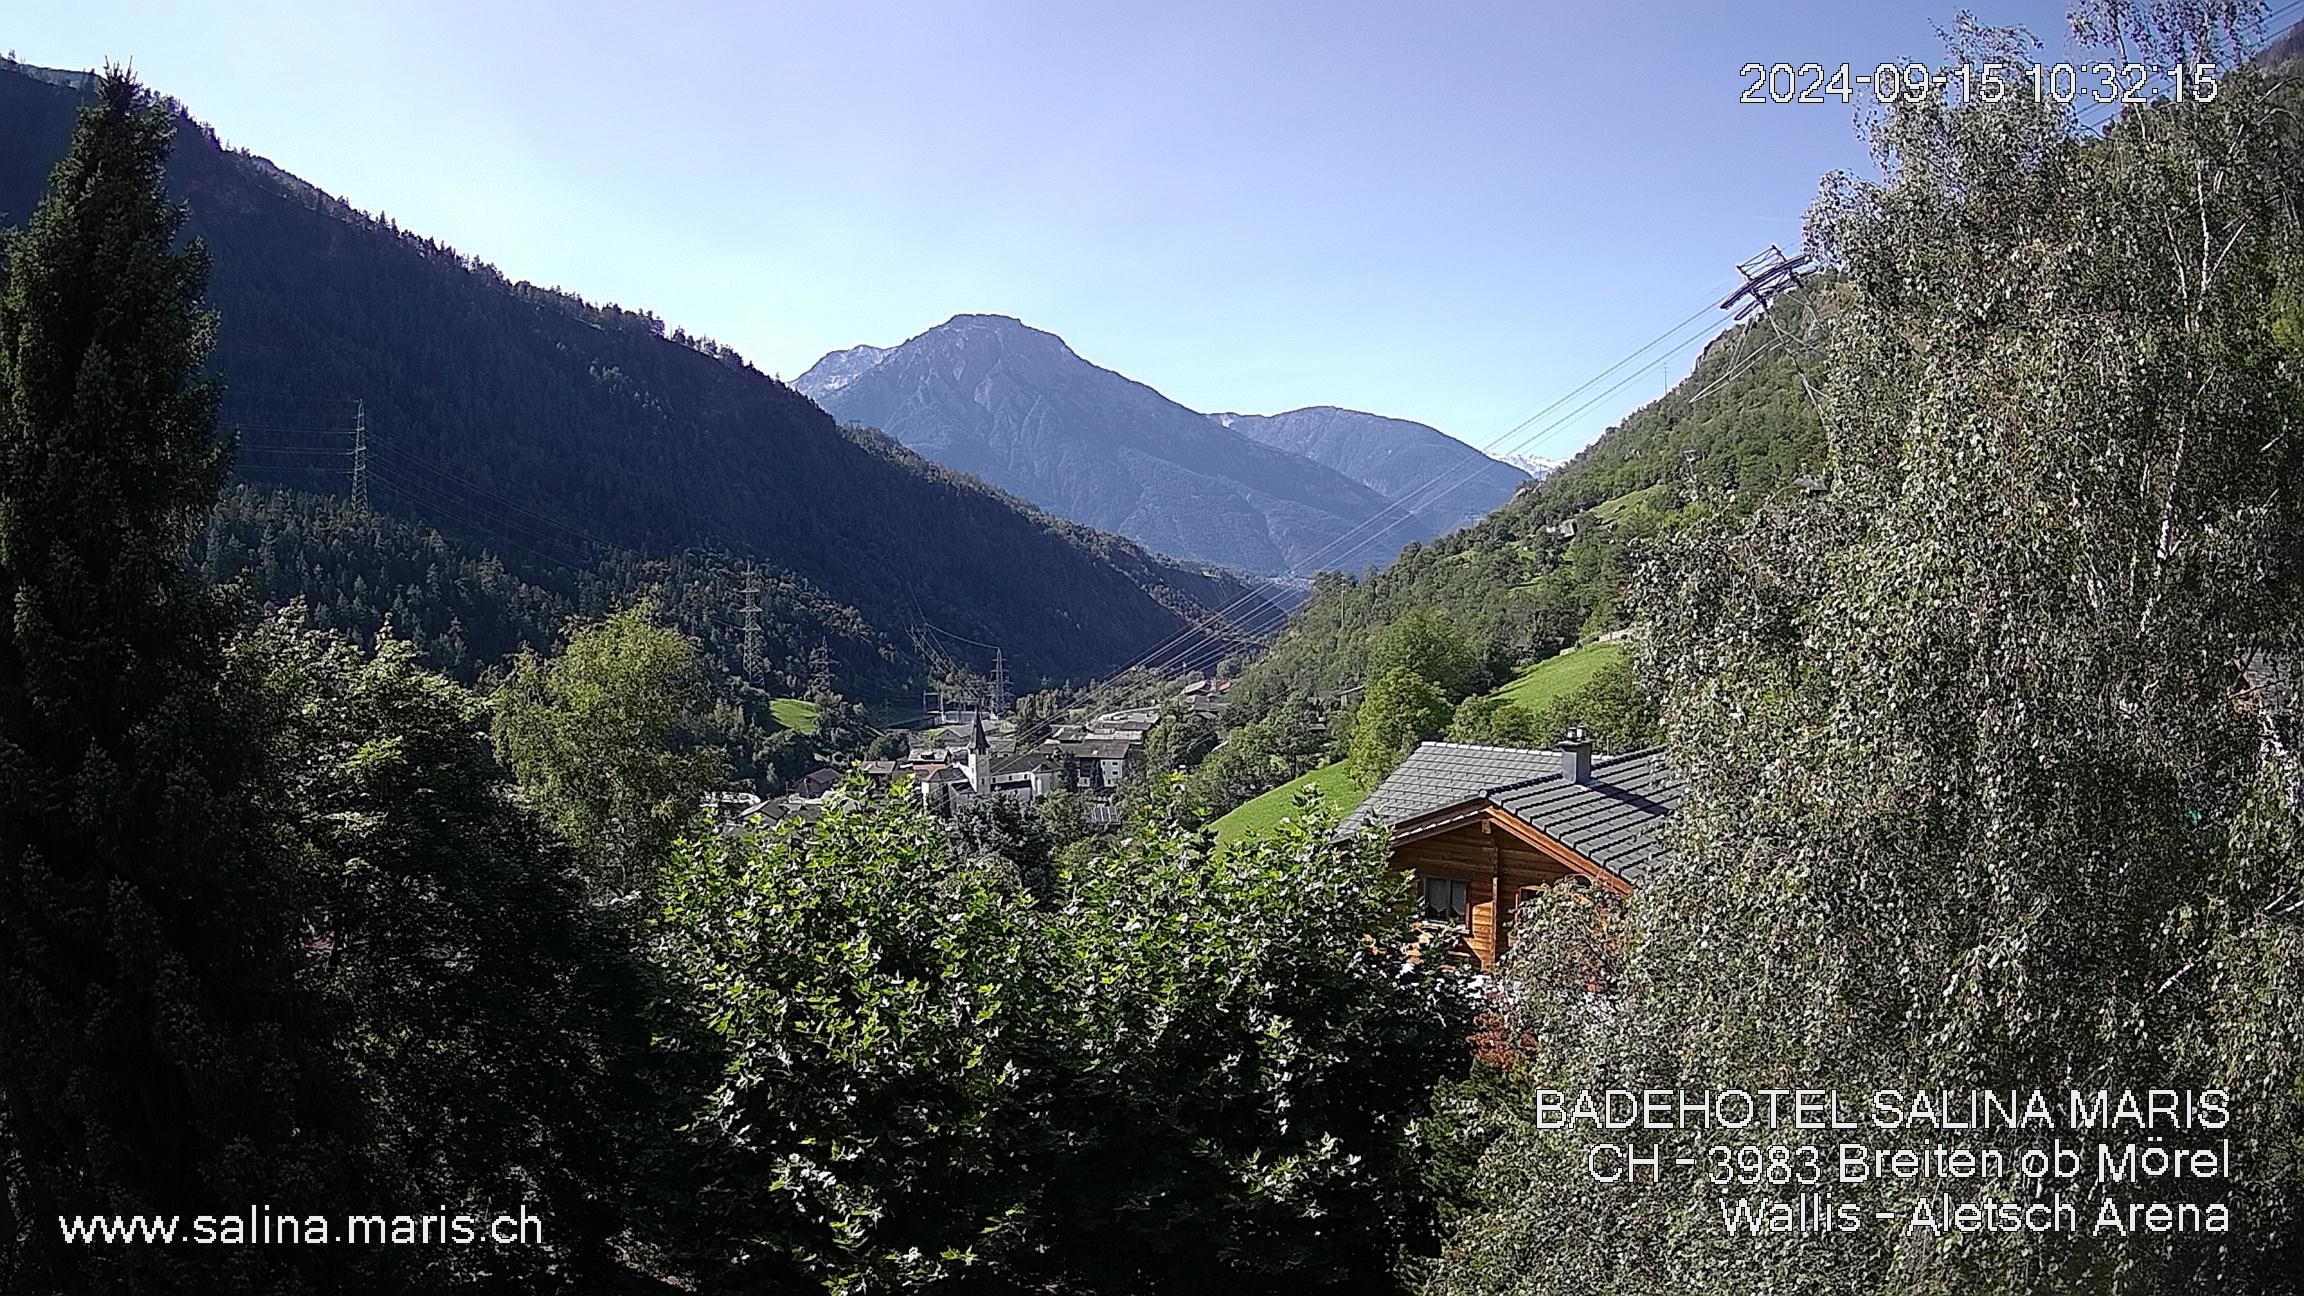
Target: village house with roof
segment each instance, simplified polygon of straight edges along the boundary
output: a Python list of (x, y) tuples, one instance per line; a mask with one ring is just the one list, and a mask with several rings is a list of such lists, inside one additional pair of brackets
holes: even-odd
[(1667, 825), (1680, 804), (1685, 784), (1658, 747), (1598, 758), (1579, 729), (1551, 751), (1428, 741), (1419, 745), (1340, 825), (1347, 836), (1373, 824), (1390, 830), (1390, 862), (1414, 875), (1425, 920), (1452, 934), (1456, 949), (1485, 971), (1510, 949), (1514, 911), (1535, 889), (1564, 883), (1594, 885), (1625, 895), (1646, 884), (1664, 851)]

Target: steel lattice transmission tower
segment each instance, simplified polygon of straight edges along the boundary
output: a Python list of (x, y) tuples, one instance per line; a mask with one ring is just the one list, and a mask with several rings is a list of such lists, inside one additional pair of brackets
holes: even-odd
[(761, 672), (763, 655), (763, 633), (760, 619), (763, 611), (761, 604), (762, 587), (756, 565), (748, 564), (744, 589), (744, 604), (739, 610), (742, 617), (742, 654), (747, 674), (756, 678)]
[(1742, 305), (1735, 313), (1734, 319), (1742, 320), (1761, 309), (1777, 295), (1801, 283), (1800, 272), (1811, 265), (1813, 259), (1805, 254), (1787, 257), (1778, 246), (1772, 244), (1765, 251), (1737, 266), (1745, 282), (1720, 303), (1720, 309), (1727, 310)]
[(354, 421), (354, 438), (351, 473), (351, 499), (354, 507), (365, 512), (370, 507), (367, 476), (367, 425), (364, 400), (356, 402)]

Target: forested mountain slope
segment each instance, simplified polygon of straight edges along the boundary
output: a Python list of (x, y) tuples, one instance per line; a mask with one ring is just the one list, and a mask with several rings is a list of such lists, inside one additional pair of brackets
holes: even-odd
[[(1019, 680), (1096, 674), (1187, 628), (1195, 604), (1224, 605), (1247, 591), (1234, 580), (1175, 567), (1120, 541), (1053, 522), (970, 479), (933, 467), (875, 434), (843, 430), (809, 400), (712, 343), (666, 334), (661, 320), (505, 279), (490, 266), (366, 216), (252, 156), (230, 151), (189, 118), (180, 122), (169, 182), (214, 261), (208, 300), (221, 319), (212, 368), (226, 380), (228, 408), (249, 397), (363, 399), (379, 469), (372, 491), (378, 507), (472, 537), (574, 533), (662, 560), (697, 547), (760, 560), (771, 582), (794, 587), (792, 641), (848, 636), (859, 619), (876, 640), (904, 643), (904, 628), (923, 620), (1003, 646)], [(35, 202), (86, 95), (59, 76), (0, 64), (0, 226), (19, 223)], [(854, 664), (873, 678), (841, 681), (851, 692), (892, 690), (915, 672), (867, 652)], [(311, 485), (310, 474), (273, 474), (253, 455), (245, 476)], [(495, 502), (443, 512), (443, 494)]]
[(1616, 624), (1616, 599), (1639, 540), (1714, 510), (1744, 511), (1791, 484), (1819, 453), (1819, 429), (1800, 384), (1801, 331), (1811, 312), (1826, 308), (1830, 287), (1816, 286), (1785, 295), (1764, 315), (1712, 341), (1687, 379), (1607, 432), (1563, 466), (1476, 524), (1404, 553), (1390, 568), (1359, 579), (1326, 573), (1263, 660), (1248, 669), (1232, 695), (1240, 715), (1253, 718), (1290, 694), (1330, 693), (1360, 682), (1369, 642), (1381, 628), (1415, 609), (1440, 608), (1484, 642), (1502, 665), (1539, 658)]
[(1062, 517), (1130, 537), (1160, 552), (1268, 576), (1325, 569), (1353, 570), (1389, 562), (1404, 544), (1434, 534), (1436, 528), (1345, 473), (1224, 426), (1145, 385), (1084, 360), (1058, 336), (1001, 315), (960, 315), (892, 348), (858, 347), (826, 355), (794, 384), (845, 421), (874, 426), (940, 464), (976, 475)]
[(338, 630), (368, 645), (388, 621), (394, 636), (412, 642), (425, 664), (468, 684), (482, 684), (507, 655), (527, 646), (546, 651), (561, 646), (570, 618), (597, 619), (643, 598), (697, 640), (706, 657), (720, 672), (753, 674), (752, 684), (770, 693), (798, 695), (811, 686), (804, 661), (820, 643), (840, 666), (841, 678), (867, 683), (902, 679), (910, 668), (893, 642), (848, 609), (791, 577), (759, 581), (765, 670), (745, 672), (741, 628), (724, 610), (743, 601), (748, 577), (743, 561), (726, 552), (690, 551), (661, 559), (608, 551), (583, 569), (540, 560), (517, 548), (501, 554), (423, 523), (358, 508), (343, 498), (241, 482), (224, 492), (194, 558), (214, 583), (239, 583), (256, 601), (274, 607), (301, 600), (314, 627)]

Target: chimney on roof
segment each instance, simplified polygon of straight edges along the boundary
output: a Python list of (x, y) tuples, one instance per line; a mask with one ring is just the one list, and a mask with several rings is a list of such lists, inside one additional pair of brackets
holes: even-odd
[(1576, 784), (1587, 784), (1591, 782), (1591, 743), (1583, 726), (1570, 726), (1560, 742), (1561, 761), (1563, 772), (1568, 782)]

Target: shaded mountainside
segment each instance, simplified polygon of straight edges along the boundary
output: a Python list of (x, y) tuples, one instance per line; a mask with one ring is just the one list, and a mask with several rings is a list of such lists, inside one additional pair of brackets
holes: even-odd
[(1689, 377), (1603, 434), (1574, 458), (1476, 524), (1406, 553), (1389, 568), (1360, 579), (1325, 574), (1263, 660), (1248, 669), (1231, 695), (1239, 717), (1252, 720), (1289, 695), (1331, 694), (1359, 683), (1376, 632), (1412, 610), (1439, 607), (1486, 644), (1499, 665), (1536, 660), (1619, 625), (1617, 599), (1642, 539), (1722, 509), (1740, 512), (1785, 489), (1821, 454), (1821, 433), (1799, 382), (1796, 345), (1783, 341), (1776, 328), (1793, 329), (1804, 310), (1824, 308), (1828, 287), (1786, 293), (1765, 316), (1725, 333), (1708, 346)]
[[(1226, 604), (1248, 591), (1232, 578), (1177, 568), (1122, 541), (1050, 522), (973, 480), (928, 464), (875, 434), (842, 430), (814, 403), (711, 342), (671, 335), (657, 318), (506, 280), (490, 266), (366, 216), (257, 158), (222, 148), (211, 131), (183, 120), (169, 176), (214, 264), (208, 299), (221, 318), (213, 366), (226, 382), (228, 407), (248, 398), (361, 398), (371, 427), (377, 507), (472, 537), (526, 545), (573, 536), (578, 568), (602, 548), (669, 557), (697, 547), (760, 560), (773, 580), (807, 592), (792, 604), (821, 625), (796, 627), (796, 639), (852, 640), (856, 620), (874, 643), (904, 642), (904, 628), (923, 620), (1003, 646), (1020, 680), (1079, 677), (1105, 670), (1188, 628), (1197, 603)], [(36, 201), (85, 97), (62, 78), (0, 64), (0, 225), (18, 224)], [(916, 676), (916, 664), (862, 651), (850, 691), (889, 692)], [(273, 470), (252, 455), (245, 477), (312, 486), (313, 475)]]
[(1211, 418), (1264, 444), (1305, 456), (1340, 472), (1416, 513), (1434, 536), (1474, 523), (1506, 501), (1529, 479), (1529, 474), (1421, 423), (1330, 406), (1315, 406), (1272, 415), (1218, 413)]
[[(194, 557), (212, 582), (238, 584), (262, 605), (305, 604), (308, 624), (341, 631), (368, 647), (388, 621), (394, 636), (412, 642), (427, 665), (468, 684), (485, 685), (507, 655), (526, 647), (549, 651), (562, 646), (570, 618), (597, 619), (643, 598), (694, 636), (719, 673), (733, 675), (743, 670), (742, 631), (721, 614), (745, 595), (746, 564), (727, 552), (687, 551), (665, 559), (604, 552), (582, 570), (513, 550), (500, 554), (426, 524), (355, 506), (347, 499), (242, 482), (224, 491)], [(766, 661), (800, 663), (821, 642), (855, 679), (901, 678), (905, 665), (895, 645), (851, 610), (832, 603), (803, 581), (763, 577), (757, 595)], [(763, 688), (796, 694), (808, 686), (805, 671), (797, 668), (754, 680)]]
[(1129, 537), (1163, 553), (1268, 576), (1322, 569), (1356, 570), (1389, 562), (1404, 544), (1433, 534), (1432, 528), (1359, 481), (1300, 454), (1273, 448), (1166, 398), (1154, 389), (1082, 359), (1055, 335), (997, 315), (960, 315), (893, 348), (859, 347), (826, 355), (794, 384), (846, 422), (876, 427), (935, 462), (975, 475), (1062, 517)]
[(2296, 23), (2267, 42), (2251, 60), (2259, 66), (2278, 69), (2287, 64), (2304, 61), (2304, 23)]

